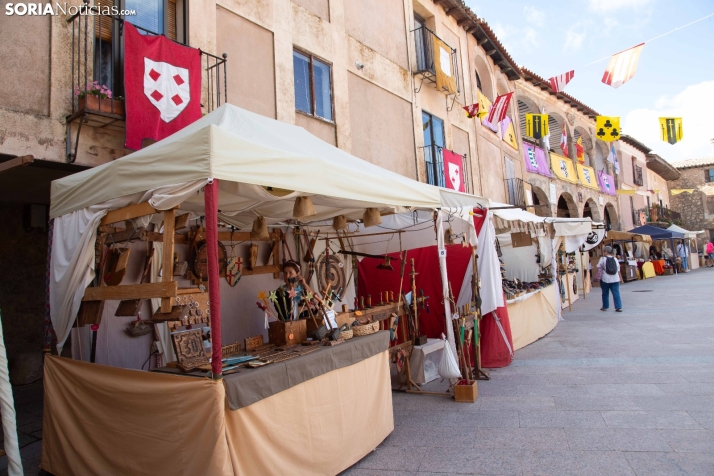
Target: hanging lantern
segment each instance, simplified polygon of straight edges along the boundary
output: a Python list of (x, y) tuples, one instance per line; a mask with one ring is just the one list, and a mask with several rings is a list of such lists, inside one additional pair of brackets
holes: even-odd
[(307, 197), (297, 197), (295, 201), (293, 212), (293, 218), (300, 219), (313, 216), (317, 214), (312, 201), (310, 197), (306, 196)]
[(249, 237), (253, 240), (269, 240), (269, 234), (266, 222), (264, 216), (259, 216), (254, 220), (252, 230)]
[(376, 208), (367, 208), (364, 213), (363, 218), (363, 222), (365, 229), (373, 226), (380, 225), (382, 222), (381, 216), (379, 210)]
[(334, 217), (333, 221), (332, 228), (337, 231), (345, 230), (348, 228), (348, 224), (345, 216), (344, 215), (341, 215)]

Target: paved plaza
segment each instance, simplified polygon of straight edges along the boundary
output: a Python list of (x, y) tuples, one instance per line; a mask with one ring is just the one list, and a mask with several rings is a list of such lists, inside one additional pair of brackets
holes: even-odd
[(639, 476), (714, 475), (714, 269), (700, 269), (684, 275), (661, 277), (621, 285), (624, 313), (600, 312), (600, 288), (574, 304), (572, 313), (564, 311), (564, 320), (546, 337), (516, 352), (515, 360), (510, 367), (491, 371), (491, 381), (479, 383), (479, 396), (476, 404), (458, 404), (447, 398), (394, 393), (395, 431), (371, 454), (343, 474), (351, 476), (458, 474), (499, 475), (547, 475)]
[[(564, 311), (565, 320), (543, 339), (516, 352), (516, 359), (510, 367), (491, 371), (492, 381), (479, 383), (479, 398), (475, 404), (458, 404), (447, 398), (393, 393), (395, 430), (375, 451), (343, 474), (348, 476), (460, 474), (495, 475), (586, 475), (603, 476), (714, 475), (714, 269), (702, 269), (683, 275), (639, 281), (621, 286), (625, 313), (600, 312), (599, 289), (574, 304), (572, 313)], [(15, 389), (20, 443), (27, 475), (37, 475), (41, 445), (42, 387), (40, 382)], [(0, 468), (6, 467), (6, 457), (1, 457)]]

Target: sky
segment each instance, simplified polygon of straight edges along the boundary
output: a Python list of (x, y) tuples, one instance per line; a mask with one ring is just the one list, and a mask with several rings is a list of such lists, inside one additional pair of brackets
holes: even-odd
[[(544, 3), (514, 0), (465, 0), (467, 5), (480, 17), (487, 21), (516, 62), (545, 78), (573, 70), (575, 75), (564, 91), (605, 116), (621, 116), (623, 133), (633, 136), (670, 162), (714, 155), (710, 141), (714, 136), (714, 16), (650, 42), (647, 41), (714, 12), (714, 0), (578, 0)], [(645, 41), (635, 78), (616, 89), (600, 82), (611, 55)], [(658, 117), (683, 117), (684, 140), (674, 146), (660, 140)]]

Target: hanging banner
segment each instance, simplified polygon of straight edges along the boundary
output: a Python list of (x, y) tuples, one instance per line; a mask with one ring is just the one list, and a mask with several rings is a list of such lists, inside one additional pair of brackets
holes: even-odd
[(445, 183), (446, 188), (456, 190), (461, 192), (465, 192), (465, 186), (463, 168), (463, 156), (447, 149), (443, 149), (443, 156)]
[(588, 251), (594, 248), (600, 244), (604, 238), (606, 233), (606, 230), (604, 226), (600, 226), (596, 228), (593, 224), (592, 231), (588, 235), (585, 242), (582, 246), (584, 251)]
[(549, 134), (548, 123), (548, 114), (525, 114), (526, 124), (526, 135), (535, 139), (541, 139)]
[(574, 70), (570, 71), (551, 78), (549, 80), (551, 87), (554, 92), (562, 92), (564, 88), (570, 81), (574, 76)]
[(616, 54), (611, 57), (602, 79), (602, 82), (611, 86), (617, 88), (632, 78), (635, 74), (637, 68), (638, 62), (644, 43), (642, 43), (633, 47)]
[(490, 100), (479, 90), (477, 90), (478, 102), (478, 106), (477, 113), (478, 117), (482, 117), (487, 116), (488, 112), (490, 108), (491, 104)]
[(504, 94), (497, 97), (494, 102), (488, 116), (488, 121), (492, 123), (498, 123), (504, 120), (505, 116), (506, 117), (510, 101), (514, 93), (510, 92), (511, 93)]
[(124, 57), (126, 128), (126, 149), (141, 150), (143, 139), (161, 140), (201, 118), (201, 75), (200, 50), (180, 45), (163, 36), (149, 35), (142, 35), (128, 22), (124, 23)]
[(595, 172), (593, 168), (578, 163), (576, 165), (579, 178), (582, 185), (590, 189), (599, 190), (599, 186), (597, 182), (597, 177)]
[(565, 123), (566, 122), (563, 122), (561, 134), (560, 146), (564, 156), (569, 158), (569, 154), (567, 140), (567, 129)]
[(572, 160), (551, 152), (550, 154), (551, 164), (553, 171), (558, 178), (564, 181), (576, 184), (578, 180), (574, 170)]
[(600, 187), (600, 189), (603, 193), (614, 196), (616, 195), (615, 183), (612, 176), (602, 171), (598, 171), (597, 174), (598, 180)]
[(518, 145), (512, 120), (507, 116), (500, 124), (500, 128), (502, 137), (502, 140), (508, 144), (517, 151), (518, 149)]
[(659, 117), (662, 140), (673, 145), (680, 141), (683, 137), (682, 118), (669, 118)]
[(582, 141), (582, 136), (580, 136), (577, 140), (575, 144), (576, 151), (576, 155), (577, 159), (580, 164), (584, 164), (585, 163), (584, 154), (584, 149)]
[(527, 172), (536, 173), (548, 177), (552, 177), (546, 157), (545, 151), (541, 148), (526, 142), (523, 142), (524, 158)]
[(466, 112), (467, 118), (471, 119), (478, 116), (479, 114), (479, 103), (476, 103), (469, 106), (464, 106), (463, 108)]
[(492, 105), (488, 99), (479, 92), (479, 96), (480, 106), (482, 97), (486, 108), (484, 113), (479, 112), (479, 117), (481, 117), (481, 121), (482, 125), (497, 133), (499, 132), (499, 126), (497, 122), (493, 123), (488, 120), (488, 118)]
[(620, 117), (610, 116), (596, 116), (596, 137), (606, 142), (611, 142), (615, 140), (619, 140), (621, 135), (620, 122)]
[(457, 94), (457, 90), (455, 76), (456, 72), (452, 69), (453, 63), (452, 58), (453, 50), (442, 41), (433, 35), (434, 63), (436, 75), (436, 86), (437, 90), (446, 92), (449, 94)]

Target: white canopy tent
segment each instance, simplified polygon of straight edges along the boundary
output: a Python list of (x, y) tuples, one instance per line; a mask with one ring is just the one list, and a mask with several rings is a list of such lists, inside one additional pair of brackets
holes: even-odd
[(678, 226), (673, 224), (667, 228), (667, 230), (676, 232), (684, 234), (686, 239), (687, 238), (692, 239), (696, 239), (696, 235), (706, 233), (706, 231), (704, 230), (694, 231), (690, 231)]
[(383, 215), (422, 209), (441, 209), (443, 213), (459, 213), (490, 204), (487, 199), (439, 188), (410, 179), (355, 157), (322, 141), (299, 127), (273, 120), (230, 105), (225, 105), (164, 140), (121, 159), (53, 182), (50, 215), (54, 220), (50, 290), (51, 315), (60, 351), (72, 327), (85, 290), (94, 277), (94, 243), (99, 223), (109, 210), (147, 201), (155, 210), (165, 210), (177, 207), (200, 214), (204, 212), (203, 187), (215, 178), (219, 181), (218, 214), (220, 220), (242, 228), (249, 227), (257, 215), (263, 215), (268, 223), (282, 223), (291, 218), (296, 197), (310, 196), (317, 212), (310, 220), (322, 220), (341, 215), (354, 220), (361, 218), (366, 208), (378, 208)]

